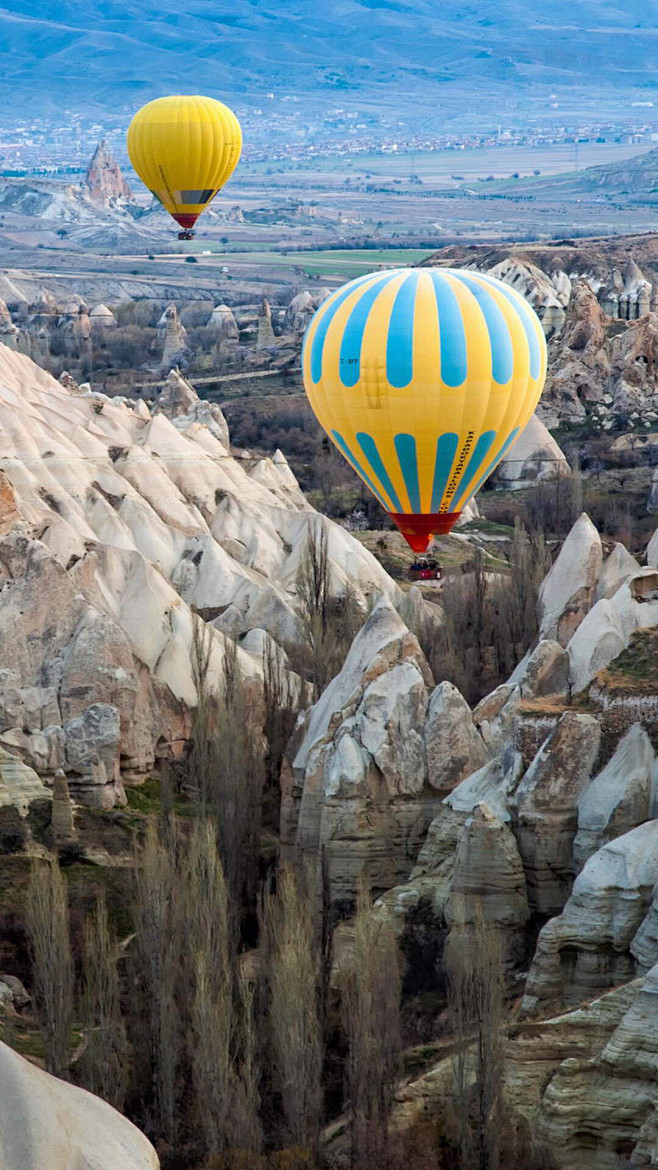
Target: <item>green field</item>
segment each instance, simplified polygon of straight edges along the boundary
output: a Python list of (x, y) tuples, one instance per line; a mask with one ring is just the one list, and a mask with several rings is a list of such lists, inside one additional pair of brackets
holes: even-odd
[(398, 266), (403, 267), (417, 264), (429, 255), (428, 249), (403, 248), (399, 249), (320, 250), (283, 253), (269, 250), (217, 251), (198, 243), (194, 250), (198, 254), (206, 250), (212, 250), (212, 257), (199, 257), (201, 263), (208, 263), (226, 265), (231, 273), (238, 268), (248, 267), (293, 269), (299, 268), (309, 275), (331, 275), (339, 277), (353, 277), (375, 270), (382, 265), (388, 267)]

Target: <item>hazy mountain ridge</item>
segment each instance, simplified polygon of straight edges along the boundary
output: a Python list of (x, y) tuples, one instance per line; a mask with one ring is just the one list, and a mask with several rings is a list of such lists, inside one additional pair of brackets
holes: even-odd
[(448, 86), (471, 81), (480, 89), (533, 83), (550, 86), (614, 83), (623, 88), (658, 83), (652, 25), (642, 0), (611, 6), (600, 0), (560, 0), (548, 9), (537, 0), (483, 0), (479, 3), (449, 0), (439, 7), (430, 0), (333, 0), (330, 18), (319, 0), (288, 0), (275, 12), (266, 0), (191, 0), (183, 13), (166, 0), (157, 7), (147, 0), (80, 7), (69, 0), (59, 4), (20, 0), (10, 10), (0, 8), (0, 36), (5, 48), (2, 84), (26, 101), (125, 98), (196, 88), (258, 97), (271, 86), (281, 92), (322, 88), (360, 87), (392, 88), (418, 77)]

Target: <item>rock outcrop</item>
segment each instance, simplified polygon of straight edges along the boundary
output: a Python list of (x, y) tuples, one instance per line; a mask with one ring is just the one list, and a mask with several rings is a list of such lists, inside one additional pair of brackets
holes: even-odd
[(213, 308), (211, 315), (208, 321), (208, 327), (213, 333), (219, 343), (228, 345), (237, 344), (239, 337), (238, 326), (234, 314), (230, 307), (225, 304), (219, 304)]
[(315, 311), (330, 293), (330, 289), (323, 287), (312, 292), (308, 290), (301, 291), (293, 297), (286, 311), (284, 319), (284, 331), (288, 333), (303, 333)]
[(485, 923), (495, 924), (503, 939), (503, 955), (506, 968), (510, 973), (517, 969), (525, 957), (525, 928), (530, 916), (524, 870), (513, 833), (492, 811), (486, 803), (480, 803), (466, 823), (458, 840), (449, 897), (445, 910), (447, 926), (476, 923), (480, 915)]
[(577, 1003), (636, 977), (634, 941), (650, 908), (654, 888), (658, 879), (658, 821), (653, 819), (605, 845), (589, 858), (577, 878), (563, 912), (549, 921), (541, 932), (527, 984), (524, 1004), (527, 1010), (535, 1010), (539, 1004), (556, 1000), (568, 1004)]
[(258, 318), (258, 331), (256, 347), (257, 350), (268, 349), (276, 344), (276, 340), (273, 328), (272, 321), (271, 307), (267, 299), (263, 298), (260, 308)]
[(563, 278), (557, 281), (534, 265), (509, 256), (489, 269), (489, 274), (513, 287), (533, 306), (541, 321), (546, 335), (549, 339), (562, 329), (566, 317), (565, 306), (568, 305), (571, 293), (571, 282), (565, 272), (559, 275)]
[(609, 599), (616, 593), (619, 587), (640, 571), (640, 565), (623, 544), (617, 542), (603, 562), (594, 600)]
[(152, 1145), (137, 1128), (104, 1101), (73, 1085), (57, 1079), (35, 1066), (5, 1044), (0, 1042), (0, 1160), (4, 1170), (68, 1170), (74, 1167), (102, 1170), (158, 1170), (159, 1162)]
[(573, 844), (574, 864), (579, 870), (589, 857), (605, 844), (649, 820), (654, 803), (653, 784), (655, 756), (651, 741), (641, 724), (635, 724), (620, 741), (613, 756), (582, 793), (578, 802), (578, 830)]
[(533, 415), (526, 427), (511, 448), (510, 452), (497, 468), (496, 477), (501, 486), (512, 490), (526, 487), (533, 482), (538, 482), (571, 477), (571, 469), (566, 458), (557, 443), (537, 415)]
[(133, 198), (131, 190), (121, 171), (119, 164), (106, 146), (104, 140), (101, 140), (95, 150), (85, 176), (84, 184), (92, 201), (105, 206), (110, 206), (115, 200), (129, 200)]
[(424, 731), (429, 785), (442, 795), (446, 795), (467, 776), (481, 767), (487, 756), (487, 750), (475, 724), (468, 704), (454, 685), (448, 682), (442, 682), (431, 695)]
[(517, 836), (528, 884), (528, 893), (531, 909), (542, 916), (558, 914), (568, 898), (573, 878), (572, 846), (577, 829), (579, 800), (589, 782), (599, 749), (602, 728), (594, 716), (566, 711), (561, 717), (555, 729), (543, 744), (519, 785), (515, 797), (518, 821)]
[[(73, 798), (105, 807), (123, 797), (123, 783), (143, 778), (157, 758), (180, 754), (189, 733), (189, 705), (196, 701), (190, 660), (195, 625), (204, 619), (211, 643), (213, 686), (221, 679), (226, 631), (237, 638), (255, 627), (265, 629), (277, 639), (294, 642), (298, 635), (296, 580), (308, 539), (327, 533), (331, 593), (339, 597), (348, 587), (363, 610), (370, 596), (382, 594), (396, 601), (400, 592), (373, 557), (343, 529), (319, 517), (307, 504), (282, 454), (271, 459), (237, 460), (230, 455), (227, 425), (218, 407), (200, 400), (180, 375), (172, 372), (152, 415), (143, 402), (127, 403), (58, 383), (24, 356), (0, 346), (0, 580), (0, 629), (5, 647), (0, 680), (0, 745), (46, 777), (65, 770)], [(254, 657), (238, 650), (243, 676), (257, 687), (263, 668)]]
[(167, 306), (158, 323), (158, 331), (163, 343), (163, 348), (160, 363), (161, 370), (165, 371), (184, 362), (188, 352), (186, 331), (179, 318), (177, 309), (175, 304), (171, 303)]
[(295, 852), (318, 873), (323, 861), (330, 899), (335, 908), (349, 908), (354, 902), (360, 874), (368, 873), (375, 894), (406, 880), (440, 799), (428, 783), (427, 762), (422, 734), (432, 681), (429, 669), (415, 637), (410, 633), (390, 603), (380, 600), (356, 638), (341, 671), (305, 716), (293, 740), (290, 761), (283, 780), (282, 843), (286, 852)]
[(98, 304), (93, 308), (89, 314), (89, 319), (93, 331), (97, 334), (103, 335), (107, 330), (113, 330), (117, 328), (117, 322), (111, 310), (105, 304)]
[(540, 637), (558, 640), (565, 647), (592, 606), (602, 566), (602, 548), (599, 534), (586, 513), (582, 513), (565, 540), (558, 556), (540, 589), (539, 601)]
[(567, 1058), (557, 1068), (543, 1096), (538, 1118), (538, 1136), (554, 1153), (557, 1170), (569, 1170), (575, 1166), (588, 1170), (617, 1167), (622, 1149), (631, 1166), (649, 1166), (654, 1163), (658, 1144), (658, 1093), (656, 1083), (658, 1060), (655, 1037), (658, 1008), (658, 968), (653, 968), (639, 985), (633, 984), (617, 993), (611, 993), (626, 1010), (605, 1044), (588, 1059)]
[[(658, 327), (658, 284), (653, 274), (645, 275), (631, 254), (624, 257), (601, 241), (603, 247), (583, 248), (563, 242), (548, 246), (537, 244), (524, 248), (472, 246), (467, 249), (466, 263), (513, 285), (533, 306), (541, 319), (549, 344), (548, 380), (537, 411), (540, 418), (551, 429), (562, 423), (581, 423), (588, 419), (596, 429), (611, 429), (618, 420), (651, 424), (658, 420), (658, 379), (654, 357)], [(427, 264), (462, 266), (465, 261), (463, 247), (446, 248), (428, 260)], [(644, 253), (654, 270), (651, 243)]]
[(633, 633), (637, 630), (658, 625), (658, 575), (652, 567), (638, 572), (620, 585), (612, 597), (600, 599), (585, 616), (568, 643), (568, 650), (571, 666), (571, 681), (574, 691), (581, 691), (629, 645)]

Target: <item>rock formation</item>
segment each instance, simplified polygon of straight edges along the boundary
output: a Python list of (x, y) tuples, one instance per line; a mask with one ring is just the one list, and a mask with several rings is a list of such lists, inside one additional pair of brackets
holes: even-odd
[(93, 331), (102, 335), (105, 331), (116, 329), (118, 323), (111, 310), (103, 304), (99, 304), (94, 307), (89, 314), (89, 318)]
[(616, 593), (619, 587), (640, 571), (640, 565), (623, 544), (617, 542), (603, 562), (594, 600), (609, 599)]
[[(74, 799), (102, 807), (123, 800), (123, 785), (146, 775), (157, 758), (180, 754), (189, 733), (189, 708), (196, 696), (190, 661), (195, 623), (192, 606), (204, 617), (211, 642), (211, 681), (221, 679), (226, 629), (237, 638), (256, 626), (287, 642), (299, 637), (295, 580), (308, 537), (323, 523), (327, 534), (332, 592), (340, 596), (348, 586), (364, 610), (369, 596), (383, 594), (397, 601), (400, 592), (373, 557), (343, 529), (321, 518), (308, 506), (284, 458), (238, 461), (230, 455), (227, 425), (218, 407), (202, 401), (178, 373), (172, 372), (152, 415), (143, 402), (128, 404), (57, 382), (22, 355), (0, 346), (0, 572), (0, 630), (5, 648), (0, 681), (0, 746), (47, 778), (64, 769)], [(252, 655), (238, 651), (244, 676), (257, 686), (263, 667)]]
[[(468, 263), (512, 285), (533, 305), (543, 324), (549, 344), (549, 372), (537, 415), (549, 427), (588, 420), (597, 427), (611, 428), (619, 418), (651, 424), (658, 419), (658, 382), (654, 359), (657, 329), (658, 281), (647, 277), (630, 254), (611, 263), (602, 251), (597, 257), (581, 254), (589, 249), (532, 246), (527, 249), (469, 248)], [(464, 264), (463, 249), (447, 248), (426, 262), (440, 266)]]
[(591, 607), (602, 566), (602, 548), (599, 534), (587, 515), (583, 513), (574, 525), (566, 539), (555, 562), (541, 587), (539, 598), (540, 637), (556, 639), (563, 647), (567, 644)]
[(444, 795), (448, 793), (467, 776), (482, 766), (487, 756), (486, 747), (475, 725), (468, 705), (456, 687), (448, 682), (442, 682), (433, 692), (429, 705), (424, 730), (424, 736), (428, 769), (428, 781), (432, 788)]
[(18, 328), (13, 322), (11, 315), (4, 300), (0, 300), (0, 343), (4, 344), (13, 349), (18, 349), (19, 337), (20, 332)]
[(282, 833), (283, 849), (296, 850), (311, 866), (318, 867), (323, 856), (331, 903), (344, 908), (354, 903), (360, 873), (368, 871), (374, 892), (389, 889), (409, 875), (413, 861), (439, 800), (429, 785), (422, 727), (427, 710), (432, 677), (419, 646), (389, 602), (381, 600), (355, 639), (342, 670), (307, 714), (296, 735), (283, 790)]
[(620, 741), (612, 757), (601, 771), (582, 792), (578, 802), (578, 829), (573, 846), (574, 865), (579, 870), (591, 855), (608, 842), (649, 820), (653, 804), (653, 776), (655, 757), (651, 741), (641, 724), (634, 724)]
[(658, 624), (658, 601), (655, 596), (658, 586), (658, 576), (652, 567), (639, 571), (621, 583), (610, 598), (603, 597), (587, 613), (568, 643), (568, 651), (571, 664), (571, 682), (574, 690), (582, 690), (629, 645), (633, 633), (638, 629), (654, 627)]
[(258, 334), (256, 348), (258, 350), (266, 349), (276, 344), (276, 340), (273, 329), (271, 311), (270, 305), (267, 299), (263, 298), (260, 308), (258, 318)]
[(480, 803), (464, 826), (457, 845), (449, 898), (445, 910), (446, 923), (450, 927), (456, 924), (475, 924), (480, 913), (485, 922), (494, 924), (504, 938), (504, 960), (509, 972), (514, 972), (525, 957), (525, 927), (530, 916), (524, 870), (513, 833), (492, 811), (486, 803)]
[(525, 1009), (534, 1010), (539, 1004), (556, 1000), (572, 1005), (635, 977), (634, 941), (650, 908), (654, 887), (658, 878), (658, 821), (652, 820), (634, 829), (604, 846), (590, 857), (575, 880), (571, 894), (562, 913), (548, 922), (541, 932), (526, 988)]
[(286, 312), (284, 320), (284, 332), (300, 333), (304, 332), (314, 312), (330, 293), (329, 289), (324, 287), (312, 292), (308, 290), (301, 291), (292, 298)]
[(188, 351), (186, 331), (179, 318), (177, 309), (175, 304), (171, 303), (166, 308), (158, 322), (158, 333), (163, 343), (163, 349), (159, 367), (164, 371), (171, 369), (175, 365), (182, 364), (185, 360)]
[(489, 268), (490, 275), (511, 285), (527, 300), (531, 303), (541, 321), (548, 339), (560, 332), (565, 320), (565, 307), (568, 305), (571, 293), (571, 282), (565, 273), (560, 274), (564, 279), (557, 282), (535, 265), (510, 257)]
[(235, 317), (230, 307), (225, 304), (220, 304), (214, 307), (208, 322), (208, 327), (215, 335), (219, 343), (229, 344), (238, 342), (239, 338), (239, 331)]
[(0, 1149), (3, 1170), (70, 1170), (74, 1166), (100, 1170), (158, 1170), (159, 1161), (149, 1141), (125, 1118), (104, 1101), (77, 1087), (49, 1075), (0, 1042)]
[(497, 470), (496, 477), (502, 487), (513, 489), (526, 487), (533, 482), (570, 477), (571, 470), (565, 456), (540, 419), (535, 414), (513, 445), (508, 456), (502, 461)]
[(555, 729), (543, 744), (521, 781), (514, 797), (518, 819), (518, 843), (526, 874), (531, 909), (542, 915), (554, 915), (560, 912), (569, 894), (573, 878), (572, 846), (577, 829), (579, 801), (589, 782), (599, 749), (601, 730), (598, 720), (594, 716), (566, 711), (561, 717)]
[(106, 146), (104, 140), (101, 140), (95, 150), (85, 176), (84, 184), (92, 201), (103, 206), (110, 206), (115, 200), (132, 200), (132, 192), (121, 171), (119, 164)]

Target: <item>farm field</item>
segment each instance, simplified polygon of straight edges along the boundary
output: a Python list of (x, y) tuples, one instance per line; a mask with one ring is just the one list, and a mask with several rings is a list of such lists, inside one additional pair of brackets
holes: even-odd
[(270, 187), (288, 186), (290, 175), (295, 175), (295, 182), (303, 182), (307, 177), (309, 185), (334, 186), (348, 178), (362, 182), (365, 177), (380, 180), (408, 180), (412, 172), (426, 184), (439, 183), (445, 187), (459, 187), (462, 183), (489, 177), (506, 178), (517, 172), (522, 175), (532, 175), (536, 169), (545, 174), (561, 174), (572, 170), (612, 163), (620, 163), (654, 149), (652, 144), (579, 142), (577, 153), (574, 142), (560, 144), (518, 147), (505, 145), (464, 150), (459, 149), (430, 151), (358, 154), (343, 157), (296, 160), (290, 159), (277, 163), (245, 162), (231, 187), (239, 198), (243, 189), (251, 189), (254, 178), (267, 176)]
[[(282, 252), (267, 248), (259, 250), (231, 251), (218, 251), (216, 243), (195, 241), (193, 249), (201, 263), (225, 266), (231, 271), (237, 268), (276, 268), (289, 270), (302, 269), (307, 275), (320, 276), (338, 276), (348, 279), (375, 270), (380, 266), (410, 266), (418, 263), (430, 254), (430, 250), (417, 248), (359, 249), (325, 249)], [(156, 261), (162, 259), (186, 261), (183, 255), (170, 254), (165, 257), (155, 254)], [(204, 256), (203, 252), (209, 252), (213, 255)]]

